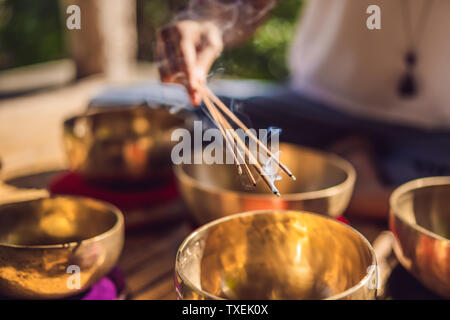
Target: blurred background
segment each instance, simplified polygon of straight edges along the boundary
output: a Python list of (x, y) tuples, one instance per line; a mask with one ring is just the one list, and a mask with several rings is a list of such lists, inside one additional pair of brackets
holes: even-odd
[[(160, 81), (154, 58), (155, 32), (157, 28), (172, 21), (175, 14), (187, 7), (190, 0), (0, 0), (0, 157), (3, 163), (2, 175), (13, 174), (31, 166), (38, 171), (45, 167), (65, 166), (65, 159), (61, 143), (63, 120), (70, 116), (84, 112), (90, 101), (106, 88), (115, 85), (122, 86)], [(286, 63), (289, 47), (304, 0), (282, 0), (251, 40), (243, 45), (224, 52), (213, 67), (215, 78), (240, 78), (282, 81), (288, 78)], [(81, 12), (81, 30), (69, 30), (65, 24), (68, 17), (67, 8), (72, 4), (79, 5)]]
[[(67, 31), (65, 24), (66, 15), (65, 10), (66, 6), (73, 3), (79, 3), (82, 13), (82, 32), (92, 28), (87, 21), (96, 19), (90, 14), (94, 11), (93, 6), (97, 3), (97, 9), (103, 5), (101, 0), (60, 1), (56, 0), (0, 0), (0, 70), (5, 70), (13, 68), (74, 57), (78, 53), (70, 46), (72, 34), (78, 31)], [(282, 80), (287, 79), (286, 56), (290, 40), (295, 28), (298, 15), (302, 6), (303, 0), (286, 0), (280, 2), (271, 16), (252, 39), (243, 46), (226, 51), (217, 62), (214, 69), (220, 69), (226, 76), (274, 80)], [(155, 30), (160, 26), (170, 21), (175, 13), (185, 7), (189, 0), (137, 0), (135, 1), (124, 1), (128, 7), (135, 12), (135, 16), (130, 23), (135, 25), (137, 35), (135, 55), (139, 61), (152, 61)], [(91, 10), (82, 10), (87, 2), (92, 2), (89, 6)], [(92, 72), (79, 72), (79, 75), (87, 75)], [(84, 41), (80, 41), (74, 46), (82, 46)]]

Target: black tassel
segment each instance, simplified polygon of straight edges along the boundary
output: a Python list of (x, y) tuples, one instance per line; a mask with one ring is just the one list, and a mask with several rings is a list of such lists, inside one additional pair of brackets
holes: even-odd
[(401, 97), (406, 98), (412, 98), (416, 96), (418, 92), (418, 86), (415, 78), (411, 71), (409, 71), (404, 74), (400, 80), (398, 90)]
[(417, 63), (417, 57), (414, 51), (410, 50), (405, 54), (404, 59), (407, 70), (400, 80), (398, 88), (399, 95), (404, 98), (411, 98), (417, 95), (418, 91), (418, 85), (416, 80), (413, 74), (413, 70)]

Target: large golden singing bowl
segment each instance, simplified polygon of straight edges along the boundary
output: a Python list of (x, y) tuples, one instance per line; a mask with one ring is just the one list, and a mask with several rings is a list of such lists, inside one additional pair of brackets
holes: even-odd
[(282, 196), (279, 198), (270, 193), (263, 181), (259, 181), (256, 188), (247, 186), (241, 182), (236, 170), (236, 166), (231, 164), (214, 165), (200, 164), (184, 164), (174, 167), (175, 173), (181, 193), (187, 205), (197, 221), (200, 225), (218, 218), (245, 211), (273, 209), (288, 209), (309, 211), (335, 217), (341, 215), (347, 207), (352, 194), (356, 177), (355, 170), (349, 162), (335, 155), (320, 152), (292, 144), (280, 143), (280, 160), (286, 164), (298, 179), (294, 181), (282, 173), (282, 180), (275, 182)]
[(61, 298), (79, 293), (95, 283), (109, 272), (115, 265), (120, 255), (123, 246), (124, 236), (124, 227), (123, 216), (119, 210), (109, 204), (88, 198), (74, 197), (55, 197), (8, 204), (0, 206), (0, 295), (15, 298), (42, 299), (52, 299)]
[(362, 299), (374, 299), (376, 295), (376, 258), (370, 243), (360, 234), (349, 226), (327, 217), (299, 211), (255, 211), (234, 215), (216, 220), (194, 231), (182, 244), (177, 253), (175, 282), (178, 298), (183, 299)]
[(142, 107), (126, 107), (96, 108), (88, 113), (67, 119), (64, 123), (64, 144), (70, 169), (81, 174), (85, 178), (91, 181), (110, 184), (114, 183), (121, 184), (151, 181), (167, 178), (171, 173), (171, 149), (176, 142), (171, 142), (171, 135), (174, 129), (188, 127), (188, 118), (177, 114), (173, 114), (166, 108)]
[(450, 177), (430, 177), (416, 180), (406, 183), (395, 190), (390, 199), (391, 210), (390, 215), (390, 227), (396, 239), (394, 250), (401, 264), (434, 293), (450, 299)]

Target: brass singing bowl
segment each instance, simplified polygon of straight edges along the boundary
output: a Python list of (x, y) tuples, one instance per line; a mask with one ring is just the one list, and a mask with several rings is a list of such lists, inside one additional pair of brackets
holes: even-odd
[(352, 228), (331, 218), (300, 211), (256, 211), (234, 215), (216, 220), (194, 231), (182, 244), (177, 253), (175, 269), (175, 284), (178, 298), (190, 300), (205, 299), (220, 299), (251, 300), (255, 299), (274, 300), (289, 299), (293, 300), (312, 299), (374, 299), (376, 295), (376, 260), (374, 252), (370, 244), (362, 235)]
[(197, 223), (202, 224), (229, 215), (247, 211), (272, 209), (279, 210), (304, 210), (334, 217), (341, 215), (347, 207), (352, 194), (356, 177), (356, 172), (351, 164), (338, 156), (287, 143), (280, 143), (280, 160), (289, 167), (297, 178), (295, 182), (281, 172), (282, 180), (275, 182), (282, 196), (279, 198), (270, 193), (263, 181), (259, 181), (256, 187), (247, 187), (242, 182), (236, 171), (236, 166), (232, 164), (184, 164), (175, 166), (174, 170), (181, 193)]
[(0, 205), (0, 296), (15, 298), (40, 299), (54, 299), (67, 297), (81, 292), (95, 283), (104, 276), (115, 266), (122, 250), (124, 238), (124, 225), (122, 213), (116, 208), (106, 203), (82, 197), (62, 197), (61, 196)]
[(161, 179), (165, 179), (171, 175), (171, 150), (176, 142), (171, 141), (171, 133), (178, 128), (189, 128), (187, 117), (179, 114), (173, 114), (167, 108), (157, 107), (141, 106), (137, 107), (127, 107), (95, 108), (87, 113), (67, 119), (64, 123), (64, 145), (70, 169), (80, 174), (87, 180), (103, 184), (132, 184)]
[(390, 228), (396, 238), (394, 250), (401, 264), (430, 290), (443, 297), (450, 299), (450, 177), (431, 177), (416, 180), (406, 183), (395, 190), (390, 199)]

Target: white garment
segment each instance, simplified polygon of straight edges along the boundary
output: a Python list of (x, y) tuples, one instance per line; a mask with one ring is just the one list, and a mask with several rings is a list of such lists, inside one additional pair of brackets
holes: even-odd
[[(403, 0), (309, 0), (299, 26), (297, 37), (292, 46), (291, 57), (292, 85), (296, 90), (344, 111), (367, 117), (374, 117), (383, 121), (407, 123), (416, 126), (432, 128), (450, 128), (450, 0), (435, 0), (425, 26), (418, 26), (419, 16), (425, 0), (409, 0), (413, 31), (422, 28), (422, 34), (417, 52), (416, 78), (419, 84), (419, 91), (416, 97), (408, 99), (400, 97), (398, 93), (398, 84), (405, 71), (404, 56), (410, 46), (402, 12), (405, 8)], [(381, 7), (381, 30), (369, 30), (365, 22), (370, 15), (365, 12), (372, 3)]]

